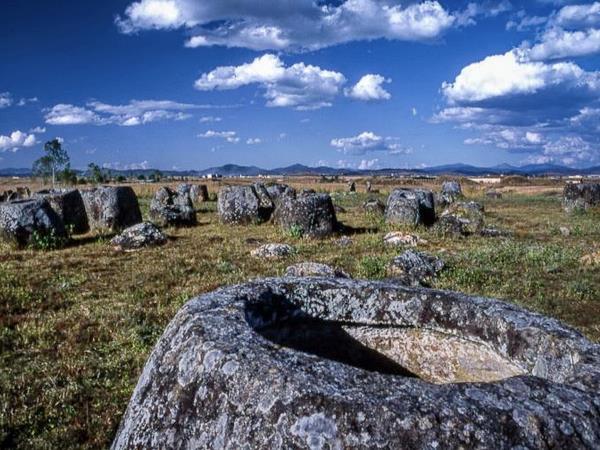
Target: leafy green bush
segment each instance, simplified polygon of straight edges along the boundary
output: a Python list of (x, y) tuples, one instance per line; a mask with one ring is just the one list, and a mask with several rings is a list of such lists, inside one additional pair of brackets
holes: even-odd
[(53, 228), (50, 232), (44, 233), (40, 232), (36, 230), (32, 233), (30, 246), (35, 249), (47, 251), (57, 249), (63, 247), (66, 243), (68, 239), (64, 237), (57, 235)]
[(386, 273), (386, 266), (387, 262), (386, 258), (379, 256), (364, 256), (359, 262), (358, 274), (360, 278), (377, 279), (384, 278)]
[(299, 225), (295, 224), (288, 229), (288, 235), (293, 238), (298, 239), (302, 238), (304, 234), (304, 230)]

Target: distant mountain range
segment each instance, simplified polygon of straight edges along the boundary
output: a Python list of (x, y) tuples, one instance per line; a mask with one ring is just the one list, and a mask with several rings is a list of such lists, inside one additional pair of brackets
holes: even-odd
[[(508, 164), (504, 164), (492, 167), (480, 167), (464, 164), (454, 164), (415, 169), (404, 169), (390, 168), (365, 170), (341, 168), (333, 168), (325, 166), (311, 167), (299, 164), (273, 169), (264, 169), (254, 166), (243, 166), (232, 164), (227, 164), (222, 166), (214, 167), (203, 170), (160, 170), (166, 176), (205, 176), (210, 174), (228, 177), (246, 176), (251, 177), (262, 175), (268, 176), (323, 175), (327, 176), (344, 175), (349, 176), (356, 175), (371, 176), (378, 175), (382, 176), (401, 175), (454, 175), (469, 176), (502, 175), (528, 175), (532, 176), (551, 175), (600, 175), (600, 166), (578, 169), (552, 164), (534, 164), (517, 167)], [(107, 169), (108, 173), (132, 176), (149, 176), (157, 170), (152, 169), (119, 170)], [(31, 169), (15, 168), (0, 169), (0, 177), (25, 176), (31, 175)]]

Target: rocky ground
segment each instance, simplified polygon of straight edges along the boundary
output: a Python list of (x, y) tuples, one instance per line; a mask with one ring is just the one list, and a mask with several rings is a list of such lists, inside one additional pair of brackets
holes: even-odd
[[(441, 235), (431, 228), (386, 225), (378, 213), (365, 214), (362, 206), (369, 197), (385, 199), (395, 184), (374, 181), (372, 188), (380, 193), (365, 194), (363, 181), (356, 181), (357, 193), (347, 193), (346, 183), (333, 184), (304, 179), (290, 181), (293, 185), (332, 192), (334, 203), (344, 209), (337, 217), (346, 226), (343, 246), (338, 235), (321, 240), (307, 239), (272, 224), (229, 226), (219, 224), (214, 201), (200, 204), (196, 227), (167, 229), (168, 242), (159, 247), (132, 252), (116, 252), (108, 237), (90, 233), (76, 238), (74, 244), (62, 250), (41, 251), (0, 248), (0, 447), (76, 447), (105, 448), (111, 442), (149, 352), (179, 308), (190, 298), (225, 285), (244, 282), (255, 277), (283, 275), (289, 265), (309, 261), (329, 264), (355, 278), (384, 279), (393, 258), (410, 249), (436, 256), (445, 261), (445, 268), (429, 283), (432, 287), (500, 298), (559, 319), (578, 329), (595, 342), (600, 341), (600, 263), (596, 256), (600, 248), (600, 211), (593, 209), (584, 214), (566, 215), (561, 206), (562, 185), (499, 186), (502, 199), (486, 199), (485, 190), (462, 183), (466, 198), (485, 204), (485, 225), (511, 232), (502, 237), (486, 237), (474, 234), (467, 237)], [(283, 258), (256, 258), (251, 251), (270, 243), (288, 244), (296, 250)], [(416, 246), (385, 245), (383, 237), (394, 230), (420, 237)], [(148, 219), (151, 196), (160, 185), (136, 185), (144, 218)], [(217, 186), (209, 184), (209, 192), (214, 193)]]

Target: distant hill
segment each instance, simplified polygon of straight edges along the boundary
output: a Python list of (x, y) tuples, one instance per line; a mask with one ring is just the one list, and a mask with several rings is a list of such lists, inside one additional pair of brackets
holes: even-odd
[(31, 169), (17, 168), (7, 168), (5, 169), (0, 169), (0, 177), (25, 176), (30, 176), (31, 174)]
[[(200, 170), (160, 170), (165, 176), (204, 176), (210, 174), (215, 174), (225, 177), (235, 177), (242, 176), (253, 177), (261, 175), (279, 176), (322, 175), (328, 176), (377, 175), (382, 176), (405, 175), (446, 175), (469, 176), (502, 175), (522, 175), (526, 176), (557, 175), (561, 176), (576, 175), (600, 175), (600, 166), (581, 169), (570, 168), (565, 166), (549, 164), (533, 164), (516, 167), (508, 164), (503, 164), (491, 167), (479, 167), (461, 163), (414, 169), (406, 169), (390, 168), (365, 170), (342, 168), (333, 168), (325, 166), (314, 167), (298, 164), (272, 169), (265, 169), (254, 166), (246, 166), (231, 164)], [(153, 173), (156, 169), (116, 170), (106, 170), (112, 174), (131, 176), (143, 175), (147, 177)], [(22, 168), (0, 169), (0, 177), (17, 176), (22, 177), (31, 175), (31, 170)], [(85, 171), (76, 171), (82, 175)]]

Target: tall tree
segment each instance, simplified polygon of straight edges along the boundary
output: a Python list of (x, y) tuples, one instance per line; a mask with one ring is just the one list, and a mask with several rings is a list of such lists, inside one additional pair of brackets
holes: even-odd
[(62, 145), (59, 139), (55, 139), (48, 141), (44, 144), (44, 150), (47, 154), (35, 161), (33, 165), (33, 171), (45, 177), (51, 174), (52, 180), (52, 187), (55, 188), (56, 182), (56, 177), (57, 173), (62, 171), (69, 167), (69, 163), (70, 159), (66, 150), (62, 148)]
[(52, 163), (49, 156), (44, 156), (34, 161), (32, 169), (33, 175), (38, 177), (42, 177), (44, 184), (45, 184), (48, 178), (52, 176)]
[(97, 164), (93, 163), (89, 163), (88, 166), (88, 175), (95, 184), (100, 184), (105, 182), (106, 178), (102, 170)]

